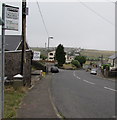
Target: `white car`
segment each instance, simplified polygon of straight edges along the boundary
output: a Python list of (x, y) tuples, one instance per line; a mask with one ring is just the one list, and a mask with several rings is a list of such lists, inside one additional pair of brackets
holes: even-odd
[(97, 75), (97, 69), (92, 69), (90, 73), (91, 74)]

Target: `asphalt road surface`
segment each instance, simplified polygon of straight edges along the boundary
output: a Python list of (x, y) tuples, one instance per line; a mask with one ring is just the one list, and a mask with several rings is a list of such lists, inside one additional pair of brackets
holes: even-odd
[(60, 113), (66, 118), (115, 118), (115, 93), (117, 92), (115, 89), (115, 82), (113, 81), (101, 78), (95, 75), (91, 75), (90, 73), (86, 72), (83, 70), (74, 71), (68, 70), (60, 70), (60, 72), (58, 73), (53, 73), (52, 76), (51, 91), (52, 95), (55, 105)]

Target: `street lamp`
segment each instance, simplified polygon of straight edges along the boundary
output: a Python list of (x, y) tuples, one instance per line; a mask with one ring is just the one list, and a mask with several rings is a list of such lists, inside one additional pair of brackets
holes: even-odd
[(50, 39), (53, 39), (52, 35), (51, 37), (48, 37), (48, 52), (49, 50), (49, 43)]
[[(48, 47), (47, 58), (48, 62), (49, 60), (49, 54), (48, 56), (49, 52), (49, 43), (50, 39), (54, 39), (53, 38), (51, 35), (49, 38), (48, 36)], [(46, 70), (48, 73), (49, 69), (49, 63), (47, 63), (47, 68)]]

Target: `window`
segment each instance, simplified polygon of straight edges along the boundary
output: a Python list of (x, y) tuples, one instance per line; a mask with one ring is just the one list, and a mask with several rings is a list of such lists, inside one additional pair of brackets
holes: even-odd
[(53, 56), (53, 53), (50, 53), (51, 56)]

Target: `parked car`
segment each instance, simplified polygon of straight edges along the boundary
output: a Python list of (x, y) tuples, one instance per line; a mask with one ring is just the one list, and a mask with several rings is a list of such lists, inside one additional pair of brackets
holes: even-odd
[(58, 67), (54, 66), (51, 67), (51, 72), (54, 73), (58, 73), (59, 71)]
[(90, 73), (90, 74), (97, 75), (97, 69), (92, 69)]

